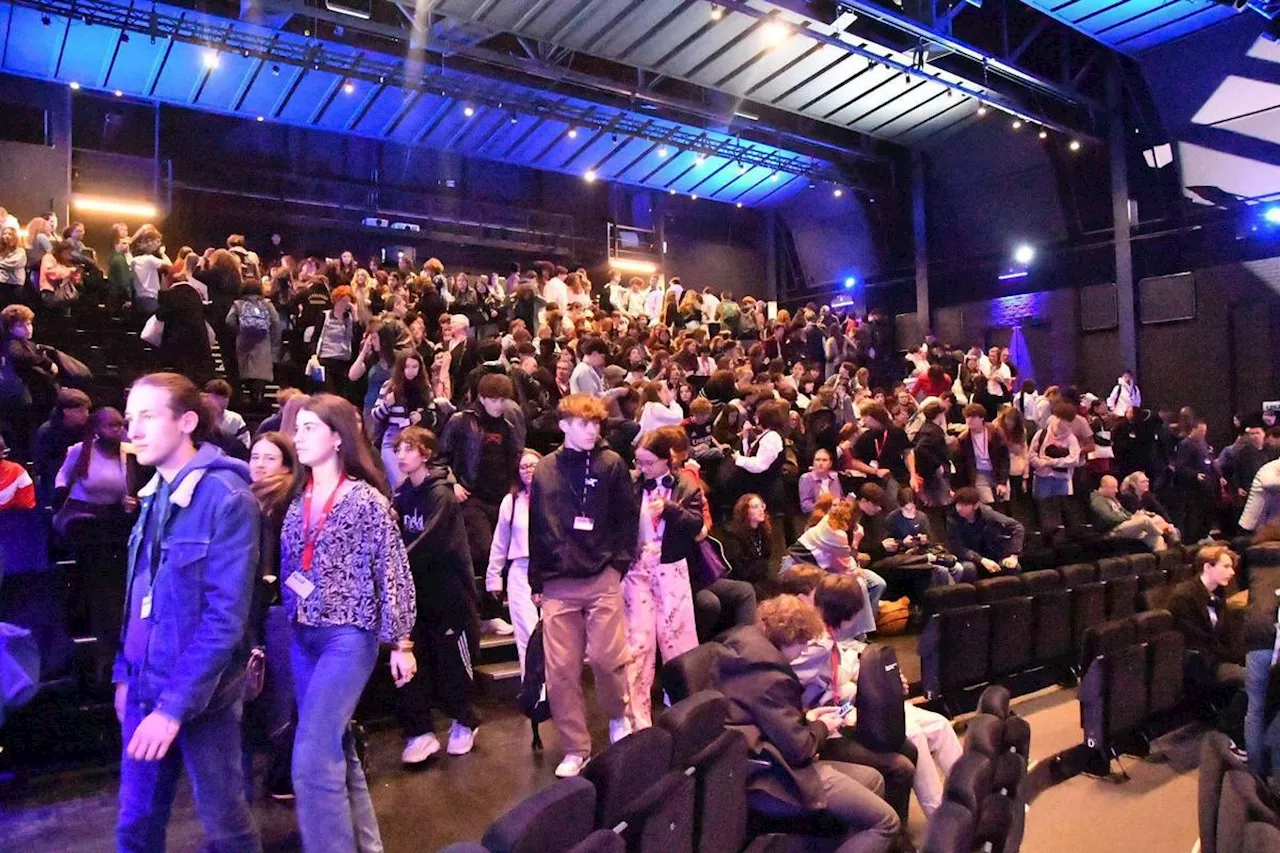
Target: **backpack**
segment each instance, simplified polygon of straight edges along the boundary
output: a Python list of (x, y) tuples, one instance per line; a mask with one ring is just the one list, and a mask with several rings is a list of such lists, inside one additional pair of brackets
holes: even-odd
[(265, 337), (269, 332), (271, 327), (270, 314), (265, 304), (259, 299), (245, 300), (240, 303), (240, 329), (254, 337)]
[(543, 626), (540, 620), (535, 627), (528, 641), (525, 652), (525, 664), (520, 691), (517, 698), (517, 704), (522, 713), (530, 720), (533, 734), (532, 745), (534, 749), (542, 749), (542, 744), (538, 728), (540, 723), (552, 718), (545, 680), (545, 656), (543, 638)]

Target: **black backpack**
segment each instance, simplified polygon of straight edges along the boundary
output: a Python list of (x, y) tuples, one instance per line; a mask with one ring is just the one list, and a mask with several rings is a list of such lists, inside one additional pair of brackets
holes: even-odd
[(884, 752), (898, 752), (906, 739), (902, 681), (895, 650), (887, 645), (873, 644), (866, 647), (860, 656), (855, 705), (857, 712), (856, 739), (869, 749)]
[(543, 640), (543, 627), (540, 621), (533, 631), (528, 641), (525, 652), (525, 666), (517, 704), (522, 713), (530, 719), (533, 733), (532, 748), (541, 749), (542, 745), (538, 729), (539, 724), (551, 718), (551, 711), (547, 695), (545, 680), (545, 656)]

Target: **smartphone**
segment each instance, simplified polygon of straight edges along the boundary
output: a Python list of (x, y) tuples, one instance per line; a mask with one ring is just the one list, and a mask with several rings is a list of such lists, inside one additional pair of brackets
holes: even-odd
[(841, 703), (838, 712), (840, 717), (843, 718), (847, 716), (850, 712), (854, 710), (855, 703), (855, 699), (848, 699)]

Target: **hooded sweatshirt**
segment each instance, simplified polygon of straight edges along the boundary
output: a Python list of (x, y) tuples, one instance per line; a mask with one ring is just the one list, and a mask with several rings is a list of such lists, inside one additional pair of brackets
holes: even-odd
[(852, 551), (849, 544), (848, 534), (844, 531), (834, 529), (829, 522), (829, 518), (824, 516), (818, 523), (804, 532), (788, 552), (798, 562), (815, 564), (829, 572), (836, 573), (846, 573), (852, 571), (854, 567)]
[(430, 470), (421, 485), (415, 486), (407, 477), (395, 493), (394, 506), (399, 517), (404, 544), (408, 550), (409, 564), (415, 582), (419, 615), (428, 619), (464, 621), (476, 597), (475, 586), (472, 580), (473, 564), (460, 506), (448, 481), (448, 469), (437, 467)]

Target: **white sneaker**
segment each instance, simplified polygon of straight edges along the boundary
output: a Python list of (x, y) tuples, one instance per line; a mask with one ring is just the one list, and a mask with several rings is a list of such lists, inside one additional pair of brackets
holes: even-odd
[(633, 732), (630, 721), (625, 717), (611, 719), (609, 722), (609, 733), (610, 743), (616, 743)]
[(583, 756), (573, 754), (569, 754), (564, 757), (555, 770), (555, 776), (559, 778), (565, 778), (574, 777), (578, 775), (587, 762), (587, 758)]
[(508, 622), (501, 618), (495, 618), (486, 620), (482, 623), (482, 629), (484, 633), (495, 634), (501, 636), (511, 636), (514, 632), (514, 627)]
[(429, 733), (410, 738), (402, 754), (402, 763), (407, 764), (416, 764), (420, 763), (441, 750), (441, 745), (435, 734)]
[(455, 720), (452, 724), (447, 750), (449, 755), (465, 755), (473, 749), (475, 738), (478, 726), (474, 729), (468, 727)]

